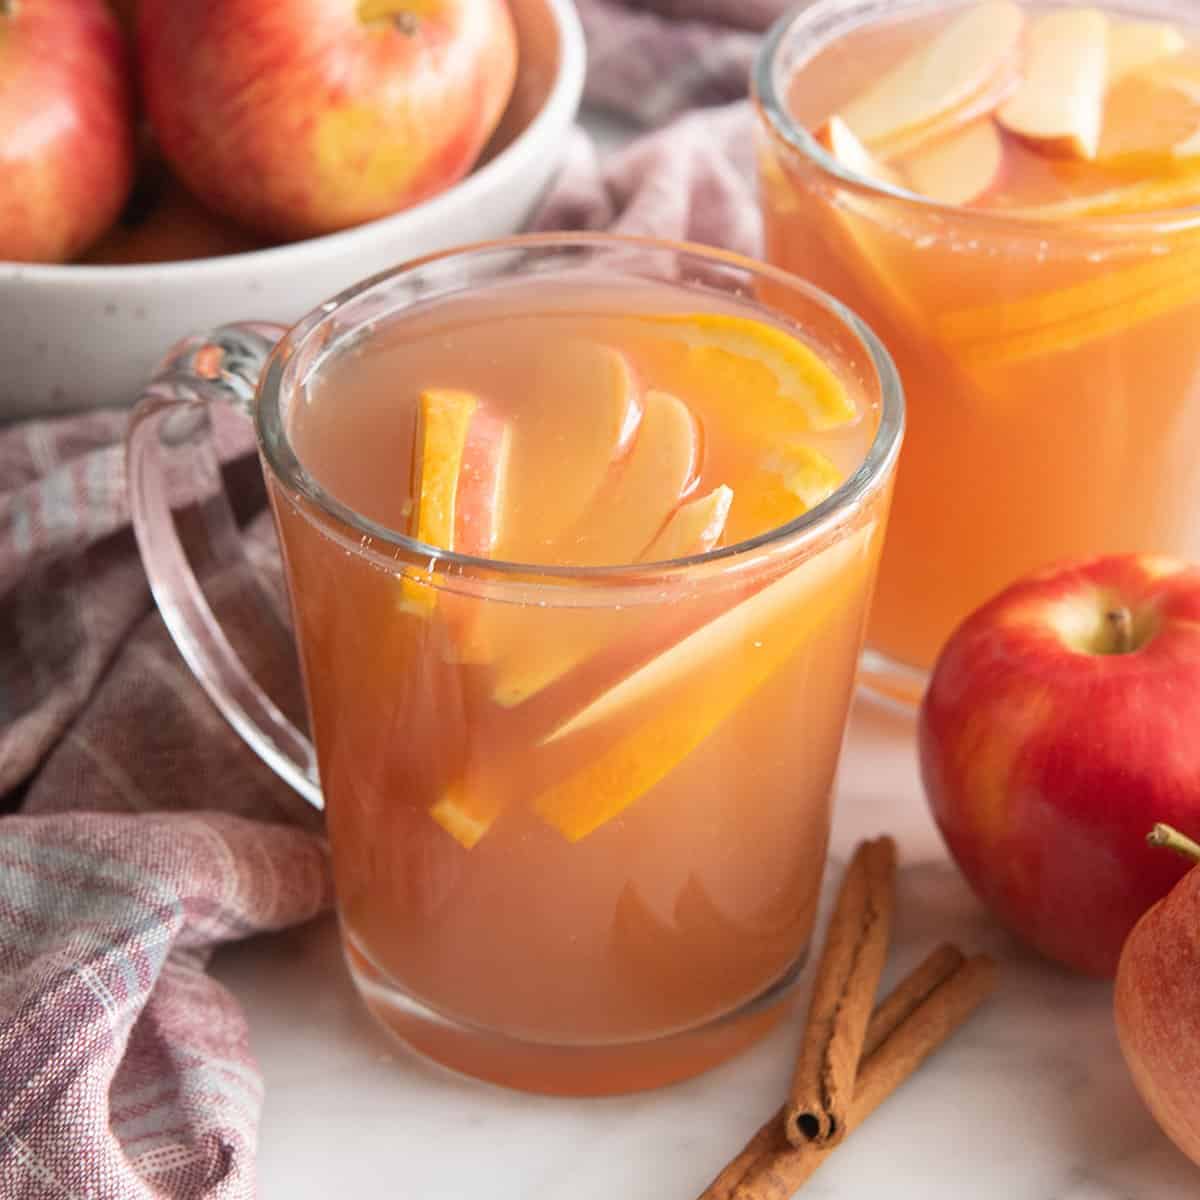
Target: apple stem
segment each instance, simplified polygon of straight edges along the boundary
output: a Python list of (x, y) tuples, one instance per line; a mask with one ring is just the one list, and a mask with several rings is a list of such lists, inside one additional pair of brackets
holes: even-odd
[(1119, 654), (1125, 654), (1130, 652), (1134, 649), (1132, 615), (1128, 607), (1122, 606), (1111, 610), (1106, 613), (1106, 619), (1112, 631), (1112, 653)]
[(1153, 846), (1168, 848), (1195, 863), (1200, 863), (1200, 844), (1168, 825), (1157, 822), (1147, 836), (1148, 843)]

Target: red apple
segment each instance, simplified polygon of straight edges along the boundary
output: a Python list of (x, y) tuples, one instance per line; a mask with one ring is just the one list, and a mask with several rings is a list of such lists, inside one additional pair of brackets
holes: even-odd
[(0, 261), (64, 261), (78, 255), (116, 219), (130, 190), (134, 169), (133, 119), (124, 41), (116, 19), (103, 0), (0, 0)]
[(926, 793), (947, 845), (976, 892), (1006, 925), (1044, 954), (1082, 972), (1104, 976), (1114, 973), (1122, 944), (1138, 918), (1180, 879), (1184, 865), (1145, 846), (1143, 832), (1159, 818), (1184, 828), (1200, 828), (1200, 568), (1156, 556), (1116, 556), (1056, 567), (1014, 584), (970, 616), (950, 638), (936, 665), (918, 720), (921, 766)]
[[(1126, 942), (1120, 958), (1115, 985), (1115, 1016), (1119, 1041), (1137, 1089), (1160, 1126), (1184, 1153), (1200, 1166), (1200, 984), (1200, 870), (1194, 869), (1140, 919)], [(1156, 825), (1151, 844), (1173, 846), (1192, 864), (1200, 860), (1200, 846), (1172, 829)]]
[(444, 190), (470, 169), (502, 114), (515, 80), (516, 36), (506, 0), (142, 0), (138, 7), (138, 55), (145, 106), (163, 153), (192, 192), (212, 208), (271, 237), (298, 238), (332, 231), (393, 213)]

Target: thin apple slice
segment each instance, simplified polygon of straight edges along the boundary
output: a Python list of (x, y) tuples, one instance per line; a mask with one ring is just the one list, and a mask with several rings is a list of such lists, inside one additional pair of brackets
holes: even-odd
[(544, 743), (550, 746), (635, 709), (645, 717), (569, 776), (546, 789), (535, 802), (538, 813), (572, 842), (582, 839), (638, 801), (687, 758), (813, 637), (827, 618), (863, 587), (871, 562), (872, 524), (830, 546), (679, 642), (611, 689), (552, 733)]
[(1127, 76), (1179, 54), (1187, 47), (1187, 40), (1176, 26), (1164, 22), (1137, 20), (1114, 20), (1110, 23), (1108, 35), (1108, 87), (1112, 87)]
[(891, 186), (903, 188), (906, 183), (899, 173), (885, 164), (869, 151), (842, 118), (836, 115), (831, 117), (814, 131), (814, 137), (834, 158), (837, 162), (855, 174), (870, 181), (884, 183)]
[(1017, 50), (1026, 20), (1020, 6), (1007, 0), (985, 0), (951, 20), (929, 42), (882, 77), (871, 88), (844, 107), (839, 114), (855, 135), (876, 153), (886, 156), (894, 151), (896, 143), (972, 101), (1010, 63)]
[(709, 552), (717, 543), (723, 534), (734, 497), (733, 491), (725, 485), (720, 485), (704, 496), (681, 505), (640, 557), (642, 562), (666, 562)]
[(1108, 18), (1096, 8), (1071, 9), (1052, 11), (1032, 22), (1029, 30), (1025, 77), (1013, 96), (997, 109), (997, 119), (1006, 130), (1031, 144), (1043, 153), (1093, 160), (1098, 150), (1108, 76)]
[(976, 203), (990, 191), (1001, 174), (1004, 162), (1003, 140), (992, 118), (986, 117), (903, 160), (903, 169), (914, 191), (939, 203), (949, 205), (965, 205)]
[(1107, 98), (1097, 160), (1105, 166), (1162, 172), (1177, 168), (1200, 153), (1200, 82), (1167, 76), (1160, 78), (1149, 70), (1129, 75), (1111, 89)]
[(731, 544), (747, 540), (790, 523), (829, 497), (842, 482), (843, 474), (825, 454), (804, 443), (782, 443), (771, 450), (743, 481), (739, 481), (736, 497), (726, 527), (727, 538)]
[[(556, 561), (582, 566), (619, 565), (637, 561), (680, 504), (683, 496), (694, 484), (700, 453), (700, 431), (691, 410), (678, 397), (653, 389), (646, 394), (640, 430), (627, 459), (613, 475), (582, 522), (563, 536)], [(492, 693), (496, 702), (506, 707), (517, 706), (545, 688), (605, 644), (612, 635), (612, 615), (606, 611), (591, 613), (582, 610), (569, 621), (551, 622), (537, 641), (516, 634), (504, 638), (494, 665)], [(513, 624), (527, 630), (526, 614), (512, 613)]]
[(636, 560), (655, 537), (695, 483), (700, 457), (700, 430), (691, 409), (679, 398), (660, 390), (649, 390), (644, 397), (640, 430), (626, 460), (614, 472), (588, 512), (562, 539), (555, 561), (569, 565), (622, 565)]
[(931, 121), (876, 145), (875, 149), (889, 164), (925, 148), (984, 118), (993, 117), (996, 109), (1009, 98), (1020, 84), (1022, 60), (1017, 54), (1012, 54), (997, 70), (980, 89), (965, 101)]
[(547, 562), (563, 535), (578, 524), (604, 486), (614, 464), (622, 459), (633, 443), (641, 418), (641, 401), (637, 381), (628, 359), (614, 348), (582, 339), (572, 339), (546, 346), (530, 370), (532, 384), (515, 424), (507, 491), (510, 516), (496, 546), (497, 556), (516, 562)]
[(455, 504), (454, 541), (451, 548), (461, 553), (479, 557), (491, 557), (501, 536), (506, 508), (505, 496), (512, 442), (512, 426), (508, 420), (479, 407), (472, 417), (461, 461)]

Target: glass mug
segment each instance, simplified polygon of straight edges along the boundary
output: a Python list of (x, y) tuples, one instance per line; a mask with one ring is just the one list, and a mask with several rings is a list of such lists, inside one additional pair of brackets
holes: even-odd
[[(764, 1034), (784, 1012), (809, 942), (824, 863), (832, 789), (902, 433), (903, 398), (887, 353), (857, 317), (797, 278), (722, 252), (646, 240), (587, 235), (539, 235), (460, 249), (411, 263), (342, 294), (286, 332), (266, 325), (233, 325), (175, 348), (136, 411), (128, 442), (132, 519), (156, 600), (178, 646), (209, 695), (257, 754), (326, 815), (344, 949), (355, 984), (377, 1019), (416, 1050), (462, 1072), (526, 1090), (594, 1095), (655, 1086), (705, 1070)], [(327, 491), (296, 456), (290, 415), (344, 354), (443, 299), (511, 281), (561, 277), (586, 282), (593, 271), (625, 285), (665, 281), (689, 307), (734, 297), (775, 321), (781, 302), (817, 352), (852, 374), (878, 422), (863, 462), (828, 500), (790, 524), (738, 545), (667, 563), (588, 568), (522, 565), (445, 552), (367, 518)], [(589, 638), (603, 621), (605, 651), (672, 667), (644, 673), (646, 705), (615, 746), (637, 768), (666, 745), (684, 747), (633, 805), (587, 837), (567, 837), (536, 813), (550, 779), (585, 778), (597, 762), (613, 781), (609, 726), (556, 741), (472, 700), (471, 665), (440, 658), (433, 623), (396, 601), (429, 588), (421, 613), (502, 614), (518, 638)], [(212, 560), (240, 553), (213, 446), (214, 427), (252, 418), (283, 557), (313, 742), (243, 664), (218, 621), (179, 537), (180, 497), (203, 497)], [(503, 777), (505, 807), (481, 840), (451, 836), (431, 814), (447, 795), (486, 797)], [(762, 661), (775, 664), (769, 679), (751, 674)]]
[[(822, 0), (781, 20), (765, 40), (754, 71), (767, 261), (804, 275), (862, 315), (890, 349), (904, 383), (909, 423), (867, 638), (863, 680), (906, 704), (917, 700), (937, 652), (958, 622), (991, 595), (1024, 574), (1063, 558), (1143, 550), (1190, 558), (1200, 555), (1200, 477), (1194, 448), (1200, 439), (1200, 295), (1197, 210), (1052, 221), (943, 205), (848, 173), (797, 120), (792, 106), (817, 112), (830, 83), (804, 73), (814, 55), (859, 31), (909, 16), (952, 15), (979, 0)], [(1113, 8), (1124, 15), (1195, 23), (1184, 0), (1123, 0)]]

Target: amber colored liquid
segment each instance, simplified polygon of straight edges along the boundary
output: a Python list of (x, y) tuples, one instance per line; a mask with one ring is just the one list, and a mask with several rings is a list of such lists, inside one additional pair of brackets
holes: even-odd
[[(795, 965), (809, 938), (824, 860), (830, 794), (880, 540), (882, 500), (868, 502), (831, 540), (788, 556), (769, 555), (709, 579), (684, 573), (640, 593), (576, 589), (569, 604), (543, 584), (518, 604), (442, 579), (428, 614), (405, 609), (397, 574), (331, 540), (307, 514), (304, 502), (276, 491), (275, 504), (286, 555), (328, 816), (341, 914), (352, 959), (390, 986), (452, 1021), (539, 1045), (589, 1047), (647, 1041), (719, 1018), (763, 992)], [(545, 490), (568, 453), (550, 411), (587, 395), (586, 383), (547, 396), (557, 346), (576, 336), (601, 341), (626, 353), (643, 383), (685, 396), (704, 427), (700, 485), (741, 478), (755, 460), (702, 378), (689, 377), (681, 357), (630, 313), (695, 310), (718, 302), (665, 285), (575, 281), (504, 285), (416, 310), (328, 364), (316, 390), (293, 410), (290, 433), (302, 461), (330, 492), (369, 518), (403, 530), (411, 507), (414, 412), (419, 390), (431, 386), (470, 389), (516, 420), (525, 476), (512, 481), (514, 520), (503, 540), (535, 557), (556, 499)], [(697, 652), (668, 678), (575, 732), (551, 736), (599, 696), (719, 617), (742, 613), (734, 635)], [(571, 667), (520, 705), (496, 701), (497, 664), (518, 662), (558, 655)], [(489, 817), (485, 835), (466, 847), (430, 816), (449, 790)], [(878, 421), (877, 400), (859, 391), (860, 420), (824, 445), (849, 468), (861, 459)], [(503, 1082), (543, 1086), (527, 1063), (451, 1054), (433, 1053)], [(452, 642), (466, 620), (486, 629), (492, 660), (462, 661)], [(604, 1090), (662, 1081), (633, 1070), (553, 1090)], [(747, 601), (781, 580), (792, 590), (787, 604), (767, 612)], [(580, 834), (592, 799), (615, 812)], [(547, 795), (561, 797), (556, 817), (544, 811)]]
[[(957, 622), (994, 592), (1027, 572), (1064, 558), (1131, 550), (1200, 557), (1200, 242), (1197, 231), (1151, 220), (1133, 233), (1085, 231), (1069, 220), (1043, 227), (996, 222), (988, 214), (1104, 191), (1122, 182), (1112, 170), (1050, 160), (1007, 138), (1001, 181), (978, 205), (946, 216), (922, 205), (842, 186), (764, 127), (760, 149), (768, 259), (809, 276), (864, 317), (892, 352), (905, 386), (908, 425), (867, 643), (898, 663), (927, 669)], [(822, 51), (795, 74), (790, 101), (797, 121), (813, 127), (934, 30), (944, 15), (863, 28)]]

